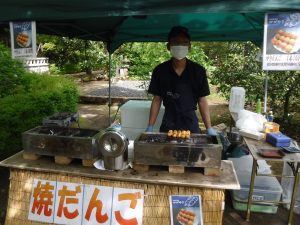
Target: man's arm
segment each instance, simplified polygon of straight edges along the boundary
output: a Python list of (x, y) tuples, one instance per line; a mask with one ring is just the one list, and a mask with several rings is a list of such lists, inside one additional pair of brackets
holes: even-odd
[(161, 106), (161, 101), (162, 101), (160, 96), (154, 95), (152, 100), (152, 104), (151, 105), (149, 118), (148, 127), (150, 126), (154, 126), (155, 123)]
[(211, 127), (211, 121), (209, 109), (207, 100), (205, 96), (203, 97), (199, 97), (198, 100), (198, 104), (200, 113), (203, 121), (206, 128), (207, 129)]

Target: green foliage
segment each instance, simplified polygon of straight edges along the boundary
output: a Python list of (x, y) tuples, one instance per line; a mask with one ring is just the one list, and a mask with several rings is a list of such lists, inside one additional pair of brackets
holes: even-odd
[(129, 62), (129, 76), (131, 79), (148, 80), (152, 71), (156, 66), (169, 58), (169, 54), (166, 47), (165, 43), (127, 43), (122, 46), (118, 53), (124, 55), (128, 58)]
[(68, 63), (65, 63), (62, 67), (62, 72), (66, 74), (70, 74), (75, 73), (82, 71), (80, 64), (78, 63), (66, 62)]
[(217, 86), (220, 94), (229, 99), (230, 91), (231, 87), (236, 86), (243, 86), (246, 90), (246, 100), (248, 103), (255, 102), (257, 98), (263, 99), (264, 93), (264, 79), (265, 75), (261, 68), (261, 63), (256, 61), (256, 53), (260, 50), (250, 42), (240, 43), (233, 42), (231, 43), (226, 43), (218, 44), (218, 49), (214, 49), (215, 53), (210, 50), (209, 54), (214, 61), (215, 69), (212, 74), (211, 81), (212, 84)]
[(61, 71), (64, 73), (73, 73), (91, 70), (98, 70), (107, 66), (107, 55), (104, 49), (104, 44), (99, 42), (82, 40), (78, 39), (72, 39), (65, 37), (60, 37), (45, 35), (38, 35), (38, 39), (42, 47), (39, 56), (48, 57), (51, 64), (55, 64), (59, 71)]
[[(129, 76), (131, 79), (148, 80), (153, 69), (159, 64), (169, 59), (170, 59), (170, 54), (165, 43), (158, 42), (160, 43), (132, 43), (124, 44), (121, 49), (116, 54), (123, 54), (128, 58), (129, 62)], [(201, 47), (198, 43), (192, 43), (192, 47), (188, 55), (188, 58), (202, 65), (211, 71), (210, 62), (201, 48)]]
[(56, 112), (63, 111), (76, 111), (77, 108), (78, 92), (76, 85), (72, 81), (60, 76), (40, 75), (26, 72), (23, 67), (22, 63), (12, 59), (11, 60), (10, 53), (7, 48), (0, 44), (0, 101), (0, 160), (15, 153), (17, 151), (21, 150), (21, 133), (41, 124), (43, 118), (51, 115)]
[(73, 112), (77, 110), (78, 92), (74, 83), (67, 79), (62, 77), (57, 77), (46, 75), (41, 76), (36, 74), (24, 74), (22, 78), (23, 86), (23, 90), (19, 93), (5, 97), (0, 99), (0, 124), (1, 128), (0, 133), (0, 158), (4, 158), (22, 149), (21, 148), (21, 133), (41, 124), (43, 118), (51, 115), (56, 112)]
[(59, 67), (54, 64), (50, 64), (49, 67), (49, 73), (52, 74), (58, 75), (59, 74), (63, 74)]
[(277, 115), (281, 115), (282, 119), (288, 119), (288, 114), (294, 114), (295, 112), (299, 112), (299, 105), (300, 91), (299, 93), (300, 85), (300, 71), (271, 71), (268, 73), (269, 81), (269, 96), (270, 106)]
[(12, 59), (10, 55), (11, 55), (11, 53), (1, 42), (0, 45), (0, 98), (14, 93), (18, 87), (18, 84), (20, 84), (21, 75), (24, 73), (24, 69), (21, 62)]
[(194, 61), (198, 63), (204, 67), (206, 68), (208, 76), (214, 71), (213, 62), (205, 53), (203, 47), (202, 43), (198, 42), (193, 42), (191, 46), (191, 48), (189, 52), (188, 57), (189, 59)]
[(282, 123), (291, 123), (294, 114), (299, 111), (299, 102), (300, 94), (299, 90), (300, 86), (300, 73), (297, 71), (272, 71), (266, 72), (262, 71), (261, 62), (257, 62), (256, 58), (259, 51), (259, 49), (250, 42), (240, 43), (233, 42), (229, 43), (211, 43), (202, 46), (207, 55), (213, 60), (215, 68), (212, 74), (211, 81), (212, 85), (216, 85), (221, 95), (222, 95), (229, 99), (230, 91), (231, 87), (236, 86), (241, 86), (245, 88), (246, 92), (246, 99), (248, 104), (254, 104), (259, 97), (262, 101), (264, 98), (264, 87), (266, 76), (268, 76), (268, 97), (267, 101), (268, 109), (272, 109), (275, 114), (275, 117), (280, 118)]

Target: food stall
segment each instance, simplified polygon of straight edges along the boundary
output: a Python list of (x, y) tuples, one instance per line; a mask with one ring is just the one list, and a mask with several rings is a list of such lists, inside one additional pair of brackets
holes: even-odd
[[(44, 120), (44, 125), (29, 130), (23, 133), (23, 144), (24, 150), (0, 162), (0, 166), (8, 167), (10, 171), (10, 185), (6, 219), (5, 224), (94, 224), (105, 219), (100, 215), (107, 215), (105, 224), (121, 224), (145, 224), (171, 224), (171, 207), (170, 196), (200, 196), (201, 209), (190, 209), (190, 213), (198, 213), (194, 219), (192, 215), (182, 216), (185, 211), (181, 211), (180, 218), (197, 224), (212, 225), (222, 224), (226, 189), (239, 189), (239, 185), (232, 162), (221, 159), (222, 147), (217, 137), (213, 138), (206, 135), (193, 134), (186, 140), (167, 139), (167, 134), (158, 132), (150, 133), (142, 133), (136, 139), (134, 144), (128, 142), (121, 131), (110, 127), (98, 133), (92, 130), (70, 127), (68, 123), (62, 123), (56, 122), (56, 126), (50, 126), (54, 121)], [(137, 198), (135, 204), (129, 199), (123, 199), (124, 203), (116, 201), (121, 194), (128, 195), (132, 193)], [(104, 168), (98, 169), (94, 165), (86, 162), (94, 161), (99, 158), (104, 161)], [(137, 223), (128, 223), (135, 218)], [(177, 211), (173, 219), (180, 215)], [(129, 207), (131, 212), (126, 214)], [(101, 212), (100, 201), (103, 207)], [(118, 217), (116, 211), (120, 212)], [(187, 210), (188, 206), (182, 209)], [(118, 197), (114, 196), (119, 193)]]
[[(81, 188), (88, 190), (94, 185), (100, 188), (108, 187), (109, 194), (115, 188), (118, 193), (120, 188), (126, 189), (130, 194), (132, 190), (139, 190), (135, 197), (143, 200), (142, 212), (137, 215), (137, 221), (143, 220), (143, 224), (170, 224), (170, 212), (169, 197), (173, 195), (200, 195), (202, 200), (202, 217), (205, 225), (215, 225), (222, 224), (222, 215), (224, 207), (224, 197), (225, 189), (239, 189), (239, 184), (231, 162), (218, 160), (218, 167), (213, 166), (218, 172), (217, 176), (210, 176), (211, 169), (206, 170), (208, 164), (203, 164), (195, 171), (182, 171), (178, 174), (163, 170), (156, 165), (155, 169), (146, 169), (146, 171), (129, 168), (117, 171), (101, 171), (94, 168), (86, 167), (85, 160), (92, 160), (95, 155), (78, 154), (82, 162), (78, 163), (68, 160), (74, 156), (70, 151), (68, 157), (55, 153), (55, 147), (60, 145), (54, 145), (54, 151), (52, 155), (41, 154), (44, 157), (36, 157), (36, 153), (21, 152), (1, 162), (1, 166), (10, 168), (11, 174), (10, 181), (11, 181), (7, 214), (6, 224), (41, 224), (66, 223), (67, 219), (77, 221), (73, 224), (88, 224), (87, 218), (91, 218), (92, 211), (86, 210), (84, 197)], [(273, 11), (275, 7), (268, 4), (261, 4), (257, 0), (255, 6), (259, 12), (245, 10), (250, 3), (246, 2), (236, 9), (237, 4), (231, 2), (186, 4), (184, 7), (178, 0), (178, 6), (170, 14), (170, 5), (163, 1), (154, 1), (147, 5), (143, 5), (141, 1), (131, 5), (114, 1), (104, 7), (102, 3), (91, 2), (84, 5), (56, 1), (52, 6), (46, 5), (32, 1), (31, 8), (21, 1), (15, 1), (20, 13), (16, 13), (15, 8), (4, 5), (0, 21), (18, 20), (22, 19), (39, 21), (40, 31), (47, 33), (52, 31), (63, 36), (75, 36), (89, 38), (106, 42), (110, 54), (119, 46), (126, 41), (147, 41), (150, 36), (152, 41), (164, 41), (168, 28), (172, 26), (175, 21), (184, 21), (182, 25), (192, 24), (191, 31), (196, 34), (194, 40), (207, 40), (211, 41), (230, 40), (243, 40), (261, 41), (261, 31), (263, 27), (264, 12), (269, 10)], [(68, 198), (66, 202), (80, 208), (73, 208), (69, 211), (60, 200), (65, 192), (69, 193), (64, 187), (74, 187), (81, 195), (80, 199)], [(42, 199), (40, 206), (35, 206), (35, 197), (41, 193), (38, 188), (40, 184), (47, 187), (46, 191), (47, 202)], [(284, 8), (298, 9), (297, 4), (286, 3)], [(108, 210), (114, 210), (119, 205), (111, 201)], [(236, 26), (231, 24), (232, 30), (228, 31), (228, 21), (237, 21)], [(205, 157), (201, 154), (201, 161), (213, 161), (213, 157)], [(207, 30), (199, 29), (199, 24), (207, 24)], [(102, 205), (102, 201), (95, 200), (93, 204), (97, 206)], [(133, 201), (132, 209), (141, 202)], [(82, 15), (74, 15), (71, 13), (81, 11)], [(57, 26), (58, 21), (63, 22), (65, 26)], [(172, 150), (182, 147), (171, 145)], [(117, 214), (119, 219), (121, 210), (116, 210)], [(203, 175), (203, 170), (209, 171), (207, 175)], [(280, 9), (282, 4), (278, 3), (276, 8)], [(68, 149), (72, 152), (72, 141)], [(56, 204), (60, 210), (54, 212)], [(191, 147), (184, 145), (183, 150)], [(225, 10), (223, 12), (217, 11), (221, 8)], [(98, 220), (103, 219), (100, 213)], [(107, 146), (114, 147), (111, 142)], [(179, 165), (181, 169), (187, 165)], [(115, 36), (122, 33), (123, 37)], [(189, 15), (183, 12), (193, 12)], [(99, 216), (94, 211), (94, 217)], [(65, 220), (60, 220), (63, 214)], [(155, 12), (159, 15), (153, 14), (148, 12)], [(54, 195), (57, 199), (51, 199)], [(142, 8), (148, 9), (143, 12)], [(92, 142), (92, 146), (97, 142)], [(84, 192), (87, 196), (89, 192)], [(108, 218), (112, 220), (117, 218)], [(207, 13), (211, 13), (208, 17)]]

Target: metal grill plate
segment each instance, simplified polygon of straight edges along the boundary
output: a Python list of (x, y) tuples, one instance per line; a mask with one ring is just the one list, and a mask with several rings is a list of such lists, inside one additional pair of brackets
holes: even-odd
[(203, 167), (220, 168), (221, 164), (222, 148), (221, 142), (218, 136), (211, 136), (199, 134), (192, 134), (191, 138), (187, 139), (177, 138), (172, 138), (168, 137), (166, 133), (143, 133), (135, 140), (134, 147), (134, 162), (137, 163), (147, 165), (176, 165), (190, 167)]

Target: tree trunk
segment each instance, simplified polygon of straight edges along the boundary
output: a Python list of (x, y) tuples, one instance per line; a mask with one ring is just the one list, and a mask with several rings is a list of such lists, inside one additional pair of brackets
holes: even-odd
[(283, 120), (287, 119), (289, 112), (289, 102), (291, 94), (291, 90), (287, 91), (287, 92), (284, 97), (284, 109), (283, 116)]
[(88, 67), (86, 69), (86, 74), (88, 75), (92, 75), (92, 69)]

